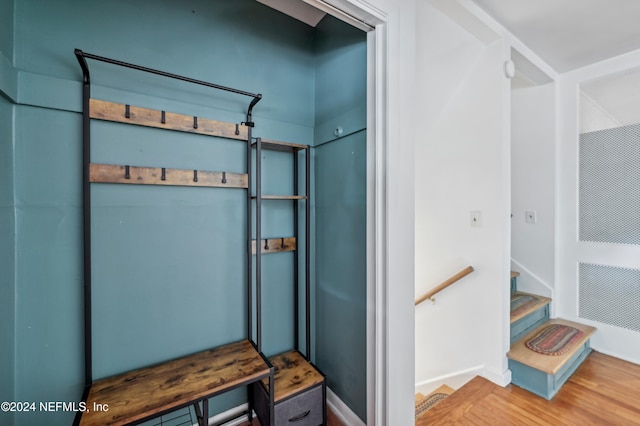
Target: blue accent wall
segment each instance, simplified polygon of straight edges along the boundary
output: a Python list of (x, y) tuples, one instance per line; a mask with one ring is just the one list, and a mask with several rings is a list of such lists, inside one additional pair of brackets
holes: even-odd
[(12, 60), (13, 56), (14, 24), (13, 26), (14, 12), (14, 0), (0, 0), (0, 51), (4, 56), (10, 60)]
[[(17, 203), (17, 254), (15, 311), (16, 359), (15, 399), (23, 401), (78, 401), (83, 387), (81, 211), (81, 72), (73, 53), (73, 48), (138, 64), (263, 94), (264, 98), (255, 109), (256, 135), (311, 144), (314, 121), (314, 76), (313, 29), (251, 0), (217, 1), (189, 1), (89, 2), (77, 0), (42, 2), (25, 0), (15, 3), (15, 50), (19, 104), (16, 109), (15, 192)], [(93, 184), (93, 251), (94, 377), (96, 379), (246, 337), (245, 196), (244, 190), (159, 187)], [(94, 121), (92, 161), (97, 162), (243, 172), (246, 148), (242, 142)], [(249, 99), (193, 86), (92, 61), (92, 96), (102, 99), (235, 122), (243, 121)], [(28, 413), (16, 416), (16, 425), (68, 425), (74, 413)], [(211, 402), (212, 413), (236, 406), (246, 400), (242, 389)], [(291, 346), (292, 332), (271, 328), (268, 352)], [(265, 321), (291, 326), (288, 312), (274, 308), (265, 312)], [(277, 281), (269, 276), (285, 266), (266, 264), (265, 282)], [(287, 213), (274, 211), (269, 221), (279, 224)], [(271, 191), (287, 191), (273, 179)]]
[[(15, 244), (16, 240), (15, 229), (14, 169), (14, 101), (17, 90), (17, 76), (12, 64), (13, 54), (13, 36), (14, 0), (0, 0), (0, 385), (0, 401), (15, 401), (15, 373), (16, 357), (15, 334)], [(0, 413), (0, 424), (11, 426), (15, 425), (15, 413)]]
[[(327, 376), (329, 386), (362, 420), (366, 422), (366, 367), (367, 363), (366, 292), (366, 34), (346, 25), (331, 17), (325, 17), (318, 26), (316, 44), (316, 122), (314, 138), (315, 241), (315, 274), (316, 362)], [(333, 133), (338, 127), (343, 133), (337, 136)]]
[[(15, 210), (13, 180), (13, 115), (14, 106), (0, 95), (0, 384), (0, 401), (13, 401), (15, 384)], [(14, 425), (14, 413), (0, 413), (0, 423), (9, 426)]]
[[(84, 383), (83, 360), (81, 158), (81, 72), (73, 53), (75, 49), (263, 94), (263, 100), (255, 107), (255, 136), (307, 144), (328, 143), (335, 117), (352, 133), (364, 129), (364, 98), (366, 78), (351, 85), (354, 75), (359, 79), (366, 65), (364, 34), (359, 40), (340, 23), (326, 20), (316, 30), (251, 0), (170, 0), (110, 1), (62, 0), (54, 2), (0, 0), (0, 93), (0, 219), (0, 231), (11, 238), (0, 240), (0, 395), (3, 400), (36, 401), (79, 401)], [(93, 184), (94, 378), (100, 378), (245, 337), (245, 192), (241, 190)], [(92, 162), (229, 171), (244, 171), (244, 146), (242, 142), (94, 121)], [(91, 61), (93, 97), (124, 103), (234, 122), (243, 121), (248, 99)], [(282, 270), (291, 271), (293, 253), (264, 256), (264, 351), (268, 356), (291, 348), (293, 337), (292, 274), (283, 277)], [(317, 356), (336, 377), (329, 384), (364, 418), (365, 372), (352, 368), (366, 348), (359, 344), (353, 353), (351, 341), (347, 352), (332, 357), (330, 344)], [(315, 169), (325, 171), (314, 191), (334, 183), (323, 178), (336, 175), (334, 155), (354, 160), (349, 150), (358, 148), (359, 161), (365, 161), (364, 132), (359, 132), (342, 144), (317, 148)], [(264, 151), (265, 193), (291, 193), (291, 155)], [(266, 201), (262, 232), (265, 237), (289, 236), (293, 231), (291, 207)], [(35, 424), (68, 425), (74, 412), (0, 414), (0, 424), (23, 426)], [(212, 400), (212, 414), (235, 406), (247, 400), (243, 389)], [(318, 316), (339, 317), (344, 308), (327, 305), (323, 286), (316, 294)], [(319, 348), (334, 331), (339, 341), (344, 339), (331, 320), (318, 319)], [(348, 67), (346, 84), (330, 96), (322, 86), (336, 79), (338, 66)], [(354, 322), (354, 332), (365, 338), (365, 312)], [(335, 32), (337, 37), (352, 37), (345, 47), (328, 34)], [(319, 230), (334, 226), (324, 215)], [(336, 266), (324, 260), (315, 269)], [(323, 203), (331, 201), (332, 192), (325, 192)], [(330, 366), (346, 362), (341, 372)], [(343, 59), (334, 63), (333, 49)]]

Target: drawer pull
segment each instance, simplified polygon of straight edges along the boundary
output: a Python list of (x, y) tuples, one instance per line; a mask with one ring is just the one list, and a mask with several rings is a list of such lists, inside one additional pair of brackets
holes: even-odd
[(297, 416), (293, 417), (292, 417), (287, 421), (292, 422), (296, 422), (301, 420), (305, 418), (310, 414), (311, 410), (307, 410), (307, 411)]

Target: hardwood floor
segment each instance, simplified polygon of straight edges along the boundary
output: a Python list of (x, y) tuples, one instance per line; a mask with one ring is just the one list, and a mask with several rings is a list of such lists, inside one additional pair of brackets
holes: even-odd
[(593, 351), (582, 365), (550, 402), (513, 385), (502, 388), (482, 378), (477, 377), (421, 417), (416, 422), (416, 426), (437, 425), (548, 425), (584, 426), (589, 425), (640, 425), (640, 365), (619, 360)]

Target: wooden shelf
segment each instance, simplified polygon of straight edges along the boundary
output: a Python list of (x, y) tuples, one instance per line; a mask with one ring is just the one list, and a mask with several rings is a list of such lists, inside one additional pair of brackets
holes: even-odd
[(246, 142), (248, 137), (247, 126), (209, 119), (145, 108), (95, 99), (90, 99), (90, 117), (95, 119), (171, 130), (239, 140)]
[[(296, 237), (287, 237), (285, 238), (276, 238), (266, 239), (267, 244), (265, 244), (265, 239), (260, 240), (261, 249), (261, 253), (265, 254), (289, 251), (296, 251)], [(256, 255), (256, 242), (254, 239), (252, 242), (252, 253)], [(266, 245), (269, 248), (265, 248)]]
[[(556, 374), (590, 338), (592, 334), (597, 330), (593, 327), (561, 319), (554, 319), (545, 323), (513, 344), (507, 356), (510, 359), (548, 374)], [(553, 324), (560, 324), (570, 326), (580, 330), (584, 332), (580, 339), (573, 343), (571, 348), (564, 354), (557, 356), (544, 355), (533, 351), (526, 347), (525, 343), (540, 332), (543, 328)]]
[[(274, 397), (274, 403), (293, 396), (305, 390), (320, 384), (324, 382), (324, 376), (308, 361), (304, 358), (300, 352), (294, 350), (268, 358), (275, 370), (274, 375), (275, 392)], [(268, 380), (263, 378), (263, 383), (268, 390)]]
[[(90, 168), (90, 182), (97, 183), (111, 183), (179, 186), (217, 187), (238, 188), (248, 188), (248, 175), (235, 173), (205, 171), (182, 169), (164, 168), (164, 180), (163, 176), (163, 168), (141, 167), (91, 163)], [(129, 172), (127, 179), (127, 167)]]
[[(140, 369), (94, 382), (89, 391), (86, 403), (88, 411), (82, 414), (79, 425), (87, 426), (121, 425), (144, 419), (149, 419), (168, 411), (193, 403), (201, 399), (210, 397), (238, 386), (246, 385), (263, 379), (268, 380), (271, 368), (249, 340), (237, 342), (153, 366)], [(108, 404), (108, 411), (93, 411), (94, 404)]]
[[(306, 196), (298, 195), (262, 195), (260, 200), (305, 200), (309, 197)], [(252, 196), (252, 200), (256, 198), (256, 196)]]
[[(275, 140), (261, 139), (261, 148), (274, 151), (289, 152), (297, 152), (301, 150), (307, 149), (310, 147), (307, 145), (299, 144), (287, 142), (279, 141)], [(256, 142), (253, 142), (251, 146), (256, 147)]]

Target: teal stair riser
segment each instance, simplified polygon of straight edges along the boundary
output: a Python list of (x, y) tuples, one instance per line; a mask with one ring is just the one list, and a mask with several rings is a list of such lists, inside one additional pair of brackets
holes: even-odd
[(511, 291), (512, 293), (517, 291), (517, 277), (512, 277), (511, 280)]
[(523, 318), (511, 324), (510, 333), (511, 336), (510, 341), (512, 344), (545, 322), (549, 319), (549, 303)]
[(552, 375), (533, 368), (513, 360), (509, 360), (509, 367), (512, 372), (512, 383), (533, 393), (548, 400), (552, 399), (562, 386), (578, 368), (591, 352), (590, 341), (587, 341), (556, 374)]

